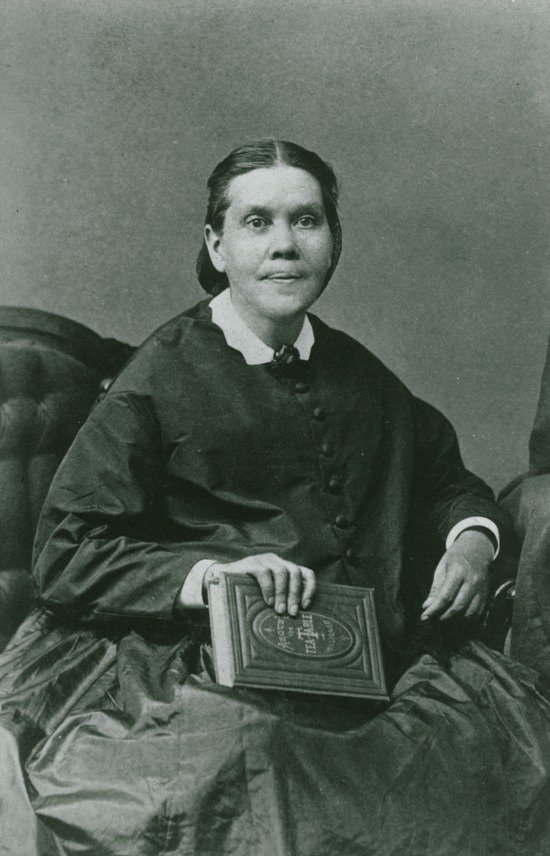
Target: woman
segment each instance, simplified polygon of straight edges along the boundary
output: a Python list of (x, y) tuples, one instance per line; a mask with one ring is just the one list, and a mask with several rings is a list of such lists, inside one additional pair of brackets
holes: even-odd
[[(142, 346), (83, 428), (55, 478), (37, 534), (35, 572), (43, 608), (25, 623), (0, 662), (3, 747), (16, 735), (37, 825), (34, 835), (37, 852), (71, 854), (253, 854), (259, 856), (322, 854), (511, 854), (543, 852), (548, 833), (545, 809), (548, 779), (550, 705), (536, 690), (534, 674), (471, 641), (454, 651), (440, 644), (438, 629), (453, 619), (478, 617), (485, 603), (492, 560), (507, 526), (486, 485), (463, 468), (453, 430), (439, 413), (415, 397), (361, 345), (306, 313), (326, 285), (339, 259), (341, 241), (333, 170), (316, 155), (290, 143), (269, 140), (236, 149), (214, 169), (198, 271), (201, 284), (214, 296), (169, 322)], [(387, 670), (397, 681), (389, 709), (376, 715), (366, 703), (227, 689), (213, 684), (207, 625), (208, 582), (221, 571), (255, 576), (266, 602), (278, 612), (294, 614), (314, 601), (317, 580), (374, 586)], [(425, 637), (425, 651), (405, 670), (413, 638)]]

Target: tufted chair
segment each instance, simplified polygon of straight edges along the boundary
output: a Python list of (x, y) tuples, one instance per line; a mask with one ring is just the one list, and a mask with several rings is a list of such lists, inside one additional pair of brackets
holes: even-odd
[(38, 310), (14, 307), (0, 307), (0, 649), (1, 651), (33, 603), (33, 590), (30, 572), (33, 536), (40, 511), (53, 476), (61, 460), (98, 396), (132, 353), (133, 348), (112, 339), (103, 339), (83, 325), (57, 315)]

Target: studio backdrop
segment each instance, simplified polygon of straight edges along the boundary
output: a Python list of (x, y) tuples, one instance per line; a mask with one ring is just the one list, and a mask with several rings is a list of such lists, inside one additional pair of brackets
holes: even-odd
[(202, 298), (193, 270), (204, 221), (206, 179), (214, 164), (238, 143), (265, 136), (285, 137), (313, 149), (332, 162), (340, 178), (344, 250), (338, 271), (316, 310), (326, 321), (349, 332), (377, 353), (417, 393), (443, 410), (458, 430), (467, 464), (498, 489), (526, 467), (528, 436), (534, 414), (548, 331), (548, 280), (549, 192), (550, 6), (540, 0), (218, 0), (3, 0), (0, 11), (3, 115), (0, 142), (0, 303), (57, 311), (102, 333), (136, 344), (163, 321)]

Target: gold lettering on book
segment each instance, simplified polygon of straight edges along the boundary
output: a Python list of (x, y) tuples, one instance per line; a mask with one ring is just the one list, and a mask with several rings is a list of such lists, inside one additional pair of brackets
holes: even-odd
[(287, 654), (302, 657), (324, 658), (341, 655), (353, 646), (353, 635), (348, 627), (341, 621), (332, 616), (314, 612), (301, 612), (295, 617), (284, 615), (278, 615), (272, 610), (265, 609), (254, 620), (254, 632), (257, 638)]
[(313, 616), (309, 613), (301, 612), (302, 626), (298, 628), (297, 633), (299, 639), (305, 641), (305, 653), (315, 655), (317, 652), (316, 641), (319, 637), (319, 633), (314, 631)]
[(287, 634), (287, 630), (285, 620), (284, 618), (278, 618), (277, 623), (277, 647), (282, 648), (283, 650), (292, 651), (292, 644)]

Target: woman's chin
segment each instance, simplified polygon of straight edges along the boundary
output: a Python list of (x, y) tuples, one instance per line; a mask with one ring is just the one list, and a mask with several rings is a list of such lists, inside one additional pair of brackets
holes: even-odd
[(290, 319), (304, 313), (307, 309), (309, 305), (299, 300), (289, 298), (273, 301), (265, 310), (265, 316), (274, 321), (282, 321)]
[(297, 288), (296, 284), (283, 283), (276, 283), (276, 287), (270, 290), (269, 296), (265, 295), (264, 299), (262, 302), (268, 314), (272, 317), (279, 317), (283, 318), (305, 312), (315, 301), (317, 297), (317, 293), (311, 293), (310, 289)]

